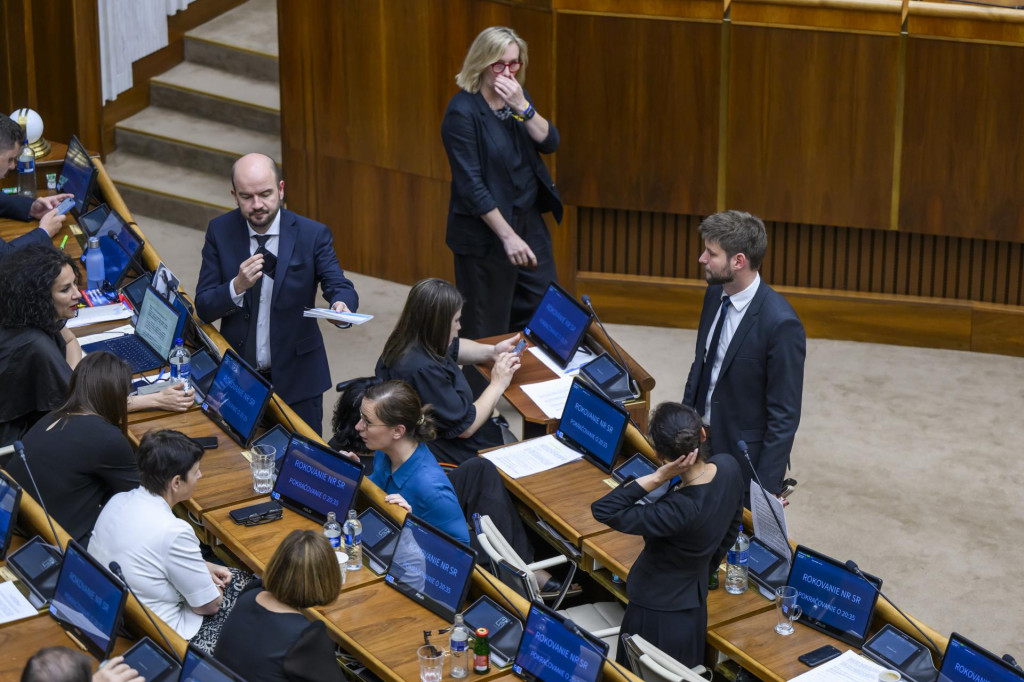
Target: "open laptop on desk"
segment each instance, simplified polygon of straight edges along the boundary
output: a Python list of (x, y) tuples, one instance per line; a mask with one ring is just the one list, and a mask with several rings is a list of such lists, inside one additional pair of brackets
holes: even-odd
[(182, 666), (179, 682), (246, 682), (243, 678), (230, 670), (211, 656), (198, 649), (193, 644), (189, 644)]
[[(116, 210), (108, 210), (104, 203), (88, 213), (82, 220), (87, 229), (95, 229), (101, 251), (104, 257), (105, 280), (111, 288), (116, 289), (126, 280), (126, 275), (135, 267), (137, 271), (143, 269), (139, 258), (144, 246), (144, 240), (124, 219)], [(85, 266), (88, 249), (87, 243), (82, 245), (83, 251), (81, 262)], [(103, 222), (97, 227), (92, 215), (100, 213), (103, 217)]]
[(92, 199), (98, 175), (98, 170), (85, 148), (76, 136), (72, 135), (57, 182), (57, 193), (73, 193), (75, 203), (71, 211), (72, 215), (77, 219), (79, 215), (86, 211)]
[(534, 601), (531, 606), (512, 669), (516, 676), (529, 682), (552, 680), (567, 680), (573, 682), (598, 682), (602, 679), (603, 663), (609, 651), (608, 644), (594, 637), (554, 611)]
[(175, 338), (175, 332), (183, 321), (184, 314), (166, 301), (150, 285), (147, 289), (139, 315), (134, 334), (95, 342), (85, 345), (82, 350), (88, 353), (102, 351), (111, 352), (129, 363), (134, 374), (157, 369), (168, 363), (168, 357)]
[(350, 459), (328, 447), (294, 433), (290, 439), (271, 496), (273, 500), (319, 523), (324, 523), (329, 512), (334, 512), (339, 522), (343, 523), (354, 501), (364, 473), (361, 463)]
[(269, 382), (247, 364), (233, 350), (227, 349), (224, 354), (209, 390), (201, 404), (202, 411), (242, 447), (248, 447), (272, 394), (272, 388)]
[(564, 289), (552, 281), (528, 324), (524, 329), (524, 334), (562, 368), (567, 366), (581, 343), (589, 327), (591, 319), (591, 313)]
[(1024, 673), (985, 649), (975, 644), (958, 633), (953, 632), (942, 660), (938, 676), (938, 682), (1024, 682)]
[(0, 561), (4, 560), (10, 545), (18, 515), (22, 492), (21, 487), (11, 478), (4, 473), (0, 471)]

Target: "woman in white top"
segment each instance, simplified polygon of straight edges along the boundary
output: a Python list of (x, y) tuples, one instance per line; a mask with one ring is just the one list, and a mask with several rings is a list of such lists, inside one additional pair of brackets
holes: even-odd
[(221, 626), (238, 594), (252, 576), (203, 560), (198, 538), (188, 523), (174, 515), (172, 507), (189, 499), (201, 475), (200, 466), (203, 448), (178, 431), (162, 430), (147, 433), (141, 440), (137, 455), (141, 487), (113, 496), (104, 508), (96, 523), (89, 546), (90, 553), (105, 566), (114, 560), (120, 564), (127, 580), (141, 601), (181, 636), (211, 653)]

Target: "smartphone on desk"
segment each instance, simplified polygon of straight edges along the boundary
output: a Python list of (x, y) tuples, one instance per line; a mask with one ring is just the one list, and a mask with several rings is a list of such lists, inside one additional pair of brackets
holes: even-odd
[(810, 667), (814, 667), (831, 660), (841, 655), (841, 651), (831, 645), (826, 645), (798, 657), (799, 661)]

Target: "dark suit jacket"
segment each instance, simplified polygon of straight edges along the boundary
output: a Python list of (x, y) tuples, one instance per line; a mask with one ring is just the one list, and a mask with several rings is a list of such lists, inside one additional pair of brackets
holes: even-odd
[(620, 486), (592, 504), (593, 518), (621, 532), (644, 536), (644, 549), (630, 570), (627, 585), (627, 593), (631, 604), (659, 611), (676, 611), (695, 608), (705, 603), (711, 566), (717, 566), (737, 537), (742, 519), (743, 501), (743, 477), (739, 467), (729, 455), (723, 453), (709, 459), (717, 466), (717, 473), (709, 483), (670, 490), (653, 504), (641, 505), (634, 504), (648, 493), (638, 484), (631, 481)]
[[(441, 135), (447, 153), (452, 175), (446, 242), (455, 254), (481, 257), (496, 254), (505, 255), (499, 239), (479, 217), (497, 207), (507, 222), (522, 236), (525, 226), (515, 225), (513, 206), (520, 189), (514, 186), (510, 161), (514, 154), (509, 137), (480, 93), (473, 94), (460, 90), (450, 101), (441, 126)], [(523, 124), (515, 126), (522, 148), (536, 150), (527, 154), (536, 174), (538, 185), (538, 203), (541, 212), (552, 211), (558, 223), (562, 218), (562, 202), (549, 173), (537, 153), (552, 153), (558, 148), (560, 139), (557, 129), (549, 121), (549, 132), (543, 143), (534, 142)]]
[[(8, 195), (0, 193), (0, 218), (11, 218), (23, 221), (32, 220), (29, 214), (34, 198), (14, 195)], [(49, 236), (42, 228), (35, 228), (8, 243), (0, 238), (0, 258), (4, 257), (16, 248), (32, 244), (44, 244), (52, 242)]]
[[(332, 385), (324, 343), (316, 319), (302, 317), (305, 307), (314, 307), (318, 283), (322, 287), (324, 298), (330, 303), (344, 301), (352, 312), (358, 308), (358, 297), (351, 281), (345, 277), (335, 254), (331, 232), (326, 226), (282, 209), (276, 271), (271, 304), (270, 342), (274, 389), (288, 403), (319, 396)], [(238, 273), (239, 264), (250, 256), (248, 228), (238, 209), (210, 221), (202, 254), (202, 263), (195, 300), (197, 314), (205, 321), (211, 322), (222, 318), (221, 333), (236, 351), (242, 353), (249, 330), (248, 309), (234, 305), (230, 292), (230, 282)]]
[[(729, 344), (711, 399), (711, 429), (713, 449), (717, 452), (731, 452), (738, 460), (749, 482), (751, 473), (737, 442), (744, 439), (758, 475), (768, 492), (777, 493), (785, 476), (796, 431), (800, 420), (806, 340), (802, 324), (789, 303), (762, 280), (757, 291)], [(706, 341), (721, 300), (722, 285), (708, 286), (705, 297), (698, 332), (695, 357), (686, 384), (683, 403), (692, 406), (703, 367)]]

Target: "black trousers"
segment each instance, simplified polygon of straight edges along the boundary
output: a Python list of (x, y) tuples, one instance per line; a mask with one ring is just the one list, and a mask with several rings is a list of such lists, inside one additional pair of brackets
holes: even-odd
[(520, 234), (534, 252), (538, 262), (537, 269), (513, 266), (499, 243), (495, 252), (483, 257), (455, 254), (454, 259), (456, 286), (465, 300), (462, 313), (460, 337), (475, 339), (522, 330), (526, 326), (540, 302), (550, 282), (558, 280), (550, 235), (542, 216), (535, 208), (523, 214), (524, 228)]
[[(319, 395), (304, 400), (288, 402), (289, 407), (315, 431), (318, 436), (322, 436), (323, 410), (323, 396)], [(270, 382), (273, 383), (272, 373), (271, 369), (259, 371), (262, 376)]]
[[(449, 477), (468, 523), (472, 527), (472, 517), (474, 513), (489, 517), (506, 540), (525, 562), (532, 562), (534, 555), (526, 530), (494, 464), (487, 459), (476, 457), (466, 461), (448, 473)], [(471, 544), (478, 553), (478, 562), (484, 564), (488, 561), (488, 556), (478, 542), (475, 533), (471, 533)]]

